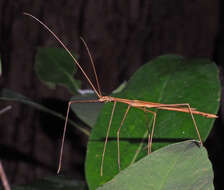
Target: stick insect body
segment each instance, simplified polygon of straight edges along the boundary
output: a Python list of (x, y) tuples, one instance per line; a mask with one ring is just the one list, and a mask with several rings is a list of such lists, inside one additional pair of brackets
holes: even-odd
[(88, 47), (86, 43), (82, 37), (81, 39), (85, 46), (87, 51), (90, 58), (96, 81), (98, 90), (95, 87), (79, 63), (74, 57), (69, 50), (65, 45), (56, 35), (52, 30), (41, 21), (32, 15), (28, 13), (23, 13), (26, 15), (31, 17), (41, 24), (45, 28), (50, 32), (68, 53), (72, 58), (87, 80), (98, 97), (98, 100), (81, 100), (69, 101), (67, 111), (62, 140), (62, 144), (61, 145), (59, 163), (57, 172), (59, 173), (61, 167), (63, 150), (66, 130), (67, 126), (68, 119), (70, 107), (72, 103), (93, 102), (102, 102), (100, 103), (109, 102), (113, 102), (113, 106), (108, 126), (103, 150), (102, 157), (100, 172), (101, 176), (103, 175), (103, 170), (104, 158), (106, 150), (106, 146), (108, 141), (108, 138), (112, 121), (117, 102), (123, 103), (128, 105), (128, 106), (125, 112), (119, 128), (117, 132), (118, 159), (118, 166), (120, 170), (120, 156), (119, 137), (121, 128), (131, 107), (133, 107), (144, 111), (144, 113), (149, 113), (153, 114), (153, 121), (151, 135), (149, 132), (148, 139), (148, 155), (151, 151), (152, 142), (155, 126), (156, 116), (156, 112), (149, 110), (151, 108), (173, 111), (183, 112), (190, 113), (201, 147), (203, 144), (196, 122), (194, 118), (193, 114), (197, 114), (209, 118), (217, 118), (217, 116), (213, 114), (206, 113), (198, 111), (190, 107), (190, 103), (176, 104), (165, 104), (135, 100), (124, 99), (115, 97), (107, 96), (103, 96), (101, 92), (96, 71), (92, 57)]

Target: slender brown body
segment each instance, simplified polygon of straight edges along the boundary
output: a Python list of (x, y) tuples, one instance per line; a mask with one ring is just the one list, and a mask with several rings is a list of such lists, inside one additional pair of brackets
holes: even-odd
[[(108, 96), (103, 96), (98, 99), (100, 103), (101, 102), (113, 102), (115, 101), (130, 105), (130, 106), (138, 108), (156, 108), (166, 110), (182, 112), (189, 113), (189, 109), (187, 108), (180, 107), (182, 105), (186, 105), (189, 103), (182, 104), (181, 103), (179, 107), (177, 105), (179, 104), (163, 104), (159, 103), (149, 102), (138, 100), (132, 100), (120, 98)], [(198, 111), (192, 108), (191, 107), (191, 112), (194, 114), (200, 115), (209, 118), (217, 118), (217, 115), (207, 113)]]

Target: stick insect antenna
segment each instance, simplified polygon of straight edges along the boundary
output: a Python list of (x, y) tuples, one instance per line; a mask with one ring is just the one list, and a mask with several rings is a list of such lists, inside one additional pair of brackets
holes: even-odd
[[(28, 13), (24, 12), (23, 14), (28, 16), (32, 18), (38, 22), (54, 36), (55, 38), (62, 46), (72, 58), (73, 59), (75, 63), (84, 75), (91, 86), (99, 98), (102, 96), (100, 91), (98, 92), (89, 78), (85, 72), (82, 68), (78, 61), (75, 58), (70, 51), (66, 46), (57, 36), (49, 27), (37, 18), (34, 16)], [(91, 61), (92, 63), (92, 59), (90, 55)], [(88, 47), (87, 50), (88, 52)], [(95, 68), (94, 66), (93, 68)], [(97, 83), (98, 85), (98, 82)]]
[(97, 85), (98, 91), (101, 97), (102, 95), (100, 87), (98, 78), (94, 63), (93, 58), (91, 54), (88, 46), (84, 39), (81, 37), (80, 38), (82, 41), (88, 53), (90, 59), (90, 63), (91, 62), (95, 77), (95, 78)]

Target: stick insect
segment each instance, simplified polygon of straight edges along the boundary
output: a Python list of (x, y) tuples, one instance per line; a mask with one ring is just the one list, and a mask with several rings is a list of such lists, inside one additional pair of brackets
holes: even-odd
[(117, 132), (117, 136), (118, 166), (120, 171), (120, 150), (119, 141), (120, 131), (123, 125), (130, 108), (134, 108), (142, 110), (145, 113), (149, 113), (153, 115), (153, 120), (151, 133), (148, 134), (148, 143), (147, 148), (148, 154), (151, 153), (152, 141), (154, 133), (155, 127), (156, 116), (157, 116), (155, 111), (151, 111), (150, 108), (172, 111), (182, 112), (189, 113), (190, 115), (195, 129), (201, 146), (204, 146), (194, 117), (194, 114), (200, 115), (204, 117), (211, 118), (217, 118), (217, 116), (213, 114), (198, 111), (192, 108), (189, 103), (173, 104), (166, 104), (150, 102), (138, 100), (133, 100), (120, 98), (109, 96), (103, 96), (101, 92), (100, 86), (93, 59), (89, 49), (86, 43), (82, 37), (81, 39), (86, 49), (89, 56), (92, 67), (94, 74), (97, 86), (97, 88), (95, 87), (90, 79), (85, 72), (80, 64), (72, 54), (70, 50), (67, 47), (50, 28), (41, 21), (32, 15), (28, 13), (23, 13), (28, 16), (31, 17), (42, 25), (48, 32), (52, 34), (55, 38), (67, 52), (72, 58), (77, 67), (79, 68), (94, 91), (99, 99), (93, 100), (81, 100), (69, 101), (68, 104), (62, 139), (58, 168), (57, 174), (60, 171), (62, 163), (62, 157), (65, 137), (68, 119), (71, 104), (76, 103), (81, 103), (86, 102), (93, 103), (99, 102), (104, 103), (109, 102), (113, 102), (113, 106), (106, 134), (102, 156), (101, 164), (100, 169), (100, 175), (103, 176), (103, 171), (104, 159), (110, 130), (116, 106), (118, 102), (120, 103), (127, 104), (127, 108), (124, 115)]

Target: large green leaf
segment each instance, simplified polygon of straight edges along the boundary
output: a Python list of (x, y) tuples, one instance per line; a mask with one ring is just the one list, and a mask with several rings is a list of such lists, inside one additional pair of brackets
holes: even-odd
[(76, 67), (74, 63), (74, 62), (70, 56), (64, 49), (60, 48), (39, 48), (36, 57), (35, 70), (37, 74), (40, 79), (41, 80), (51, 88), (55, 88), (56, 85), (60, 84), (66, 86), (70, 91), (74, 93), (75, 91), (76, 93), (79, 88), (80, 84), (80, 82), (74, 79), (74, 75), (76, 71)]
[(195, 141), (187, 141), (178, 143), (167, 146), (166, 147), (156, 151), (137, 162), (118, 174), (115, 178), (104, 185), (97, 190), (135, 190), (139, 189), (144, 190), (206, 190), (204, 189), (210, 190), (214, 189), (213, 182), (213, 175), (212, 166), (208, 158), (206, 149), (202, 146), (201, 149)]
[[(171, 55), (166, 55), (157, 58), (141, 67), (131, 78), (124, 91), (116, 95), (117, 97), (124, 98), (171, 104), (184, 103), (188, 103), (194, 108), (201, 111), (216, 114), (219, 106), (220, 94), (220, 87), (217, 68), (215, 64), (206, 59), (197, 59), (189, 60), (179, 56)], [(117, 161), (117, 151), (116, 134), (126, 109), (127, 105), (119, 103), (116, 108), (112, 124), (104, 160), (104, 173), (102, 177), (100, 175), (100, 169), (104, 142), (113, 104), (108, 102), (102, 110), (96, 124), (91, 133), (88, 145), (86, 163), (86, 176), (90, 189), (95, 189), (109, 180), (119, 172)], [(147, 139), (148, 127), (152, 125), (152, 116), (148, 113), (149, 119), (148, 123), (143, 111), (131, 107), (120, 133), (121, 170), (125, 168), (147, 154), (146, 143)], [(186, 139), (198, 139), (192, 120), (189, 114), (162, 110), (153, 110), (157, 112), (156, 125), (152, 149), (155, 150), (168, 144)], [(210, 119), (195, 115), (196, 120), (202, 139), (206, 139), (214, 123), (214, 119)]]

